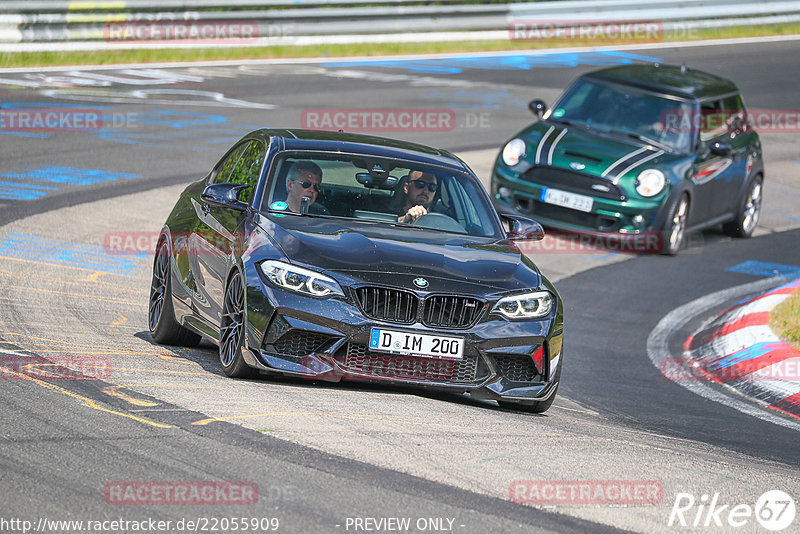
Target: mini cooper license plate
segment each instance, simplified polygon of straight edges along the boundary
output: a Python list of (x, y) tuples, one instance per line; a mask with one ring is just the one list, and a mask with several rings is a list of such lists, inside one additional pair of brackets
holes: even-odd
[(569, 208), (584, 212), (591, 212), (593, 205), (593, 198), (588, 196), (576, 194), (556, 189), (546, 187), (542, 189), (540, 200), (547, 203)]
[(389, 352), (395, 354), (419, 356), (423, 357), (445, 359), (462, 359), (463, 355), (464, 340), (459, 338), (403, 332), (376, 328), (371, 328), (369, 348), (374, 351)]

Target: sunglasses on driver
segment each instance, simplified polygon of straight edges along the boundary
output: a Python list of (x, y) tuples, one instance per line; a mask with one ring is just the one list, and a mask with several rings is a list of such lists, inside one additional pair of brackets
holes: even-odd
[(428, 191), (432, 192), (436, 192), (438, 188), (438, 184), (434, 182), (427, 182), (418, 178), (417, 180), (412, 180), (412, 184), (413, 183), (417, 189), (424, 189), (427, 185)]
[(309, 180), (307, 180), (302, 182), (296, 181), (294, 181), (304, 189), (309, 189), (313, 184), (313, 188), (316, 193), (320, 193), (321, 189), (321, 187), (319, 183), (315, 183)]

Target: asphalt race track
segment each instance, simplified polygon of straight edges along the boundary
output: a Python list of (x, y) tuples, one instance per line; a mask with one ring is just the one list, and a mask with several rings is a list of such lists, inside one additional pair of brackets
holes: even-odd
[[(421, 59), (326, 60), (161, 67), (0, 71), (1, 110), (30, 109), (100, 113), (100, 127), (0, 128), (0, 359), (3, 369), (0, 384), (0, 532), (22, 531), (21, 520), (45, 532), (102, 532), (101, 528), (70, 528), (50, 521), (172, 521), (166, 531), (181, 532), (187, 521), (206, 522), (207, 531), (238, 531), (225, 518), (263, 519), (258, 531), (299, 532), (730, 532), (765, 532), (752, 515), (743, 527), (667, 525), (680, 493), (706, 503), (716, 493), (720, 504), (754, 506), (764, 492), (777, 489), (800, 498), (797, 440), (800, 422), (741, 399), (756, 416), (697, 395), (666, 378), (648, 357), (648, 335), (669, 312), (704, 295), (758, 281), (765, 290), (800, 276), (800, 159), (798, 126), (762, 134), (767, 176), (761, 226), (752, 240), (731, 240), (716, 230), (690, 236), (688, 248), (675, 258), (592, 252), (566, 254), (555, 247), (532, 255), (565, 300), (566, 360), (558, 400), (543, 417), (465, 398), (351, 384), (319, 384), (298, 380), (230, 380), (223, 375), (212, 343), (192, 350), (155, 345), (147, 332), (147, 301), (152, 261), (152, 242), (184, 184), (203, 176), (237, 137), (259, 126), (303, 126), (310, 113), (324, 109), (427, 109), (452, 112), (453, 124), (435, 131), (388, 131), (375, 133), (448, 148), (466, 159), (484, 181), (501, 144), (532, 119), (526, 103), (537, 96), (551, 103), (571, 78), (599, 66), (635, 61), (680, 63), (728, 76), (739, 84), (749, 108), (798, 112), (796, 72), (800, 72), (800, 40), (788, 40), (615, 51), (579, 51)], [(593, 483), (604, 487), (640, 483), (660, 488), (656, 499), (621, 504), (566, 502), (537, 506), (512, 502), (517, 481)], [(211, 483), (218, 480), (257, 490), (257, 499), (219, 498), (192, 504), (120, 503), (113, 489), (133, 483)], [(744, 297), (740, 295), (687, 321), (665, 341), (678, 358), (684, 340), (718, 312)], [(57, 365), (78, 367), (96, 379), (24, 378), (20, 360), (44, 369)], [(764, 277), (730, 270), (750, 260), (773, 266), (778, 276)], [(705, 514), (696, 506), (684, 514), (688, 523)], [(410, 518), (405, 531), (389, 518)], [(129, 524), (105, 531), (133, 532)], [(799, 518), (784, 532), (797, 531)]]

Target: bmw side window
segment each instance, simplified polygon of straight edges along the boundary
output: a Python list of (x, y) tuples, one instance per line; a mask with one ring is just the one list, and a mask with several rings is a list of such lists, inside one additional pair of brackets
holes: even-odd
[(258, 180), (265, 155), (264, 147), (261, 142), (253, 141), (247, 147), (241, 155), (238, 161), (226, 180), (229, 183), (246, 184), (251, 187), (240, 191), (238, 196), (239, 200), (249, 203), (252, 196)]
[(249, 143), (242, 143), (233, 150), (224, 160), (219, 163), (211, 180), (211, 183), (226, 183), (232, 171), (236, 165), (239, 159)]

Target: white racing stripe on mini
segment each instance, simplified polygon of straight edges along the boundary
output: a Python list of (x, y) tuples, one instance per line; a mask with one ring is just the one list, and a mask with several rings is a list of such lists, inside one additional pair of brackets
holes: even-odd
[(534, 163), (537, 164), (539, 163), (541, 154), (541, 150), (546, 141), (550, 134), (554, 131), (554, 127), (552, 125), (544, 135), (538, 144), (535, 156)]
[(636, 167), (641, 165), (665, 153), (663, 150), (659, 150), (651, 155), (640, 160), (630, 165), (618, 174), (612, 181), (613, 184), (616, 185), (621, 177), (625, 175), (629, 171)]
[(567, 128), (564, 128), (561, 132), (556, 138), (553, 142), (549, 150), (547, 164), (552, 166), (552, 159), (554, 152), (557, 145), (561, 139), (567, 132)]
[(647, 147), (643, 147), (636, 150), (620, 158), (610, 165), (601, 175), (603, 178), (618, 165), (632, 157), (633, 157), (649, 149)]

